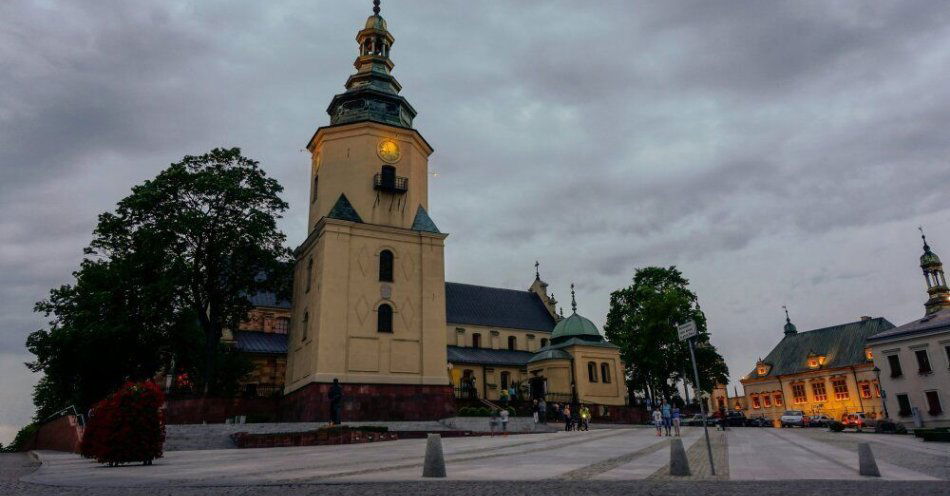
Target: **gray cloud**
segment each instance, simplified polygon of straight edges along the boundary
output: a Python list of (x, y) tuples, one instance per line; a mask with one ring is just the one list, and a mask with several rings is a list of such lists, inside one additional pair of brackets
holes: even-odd
[[(777, 341), (783, 321), (779, 306), (788, 302), (800, 329), (829, 325), (865, 314), (883, 315), (898, 323), (918, 315), (923, 296), (915, 262), (919, 252), (914, 226), (926, 223), (935, 248), (950, 251), (948, 206), (950, 87), (945, 84), (950, 56), (950, 7), (938, 2), (708, 2), (704, 1), (652, 2), (487, 2), (386, 0), (382, 9), (397, 40), (392, 53), (405, 95), (420, 112), (416, 126), (433, 145), (430, 211), (439, 228), (449, 232), (446, 271), (451, 280), (521, 288), (531, 282), (535, 258), (560, 300), (567, 303), (569, 282), (576, 281), (581, 312), (602, 324), (611, 291), (629, 283), (636, 266), (677, 264), (691, 280), (736, 379)], [(45, 2), (14, 0), (0, 4), (0, 210), (0, 313), (0, 360), (22, 360), (24, 335), (44, 324), (30, 309), (50, 288), (69, 281), (99, 213), (112, 207), (130, 188), (182, 156), (238, 144), (284, 184), (291, 210), (281, 224), (294, 244), (305, 236), (307, 158), (301, 150), (315, 128), (328, 122), (324, 110), (352, 70), (356, 32), (370, 9), (370, 2)], [(17, 419), (29, 416), (28, 380), (16, 385)]]

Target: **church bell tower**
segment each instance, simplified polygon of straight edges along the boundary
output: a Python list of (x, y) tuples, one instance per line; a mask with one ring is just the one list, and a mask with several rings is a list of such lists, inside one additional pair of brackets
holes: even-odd
[[(437, 418), (449, 412), (440, 410), (447, 398), (450, 409), (452, 394), (447, 375), (444, 263), (444, 235), (428, 215), (428, 158), (434, 150), (412, 126), (417, 112), (400, 93), (401, 87), (393, 75), (390, 53), (394, 40), (375, 0), (373, 12), (356, 36), (359, 52), (354, 64), (356, 72), (347, 79), (344, 92), (333, 97), (327, 110), (331, 124), (319, 128), (306, 146), (311, 153), (308, 237), (295, 252), (296, 260), (291, 332), (288, 341), (288, 359), (285, 391), (292, 420), (318, 420), (326, 416), (325, 394), (334, 378), (344, 387), (344, 416), (353, 420), (386, 418), (379, 408), (402, 411), (403, 418)], [(413, 401), (415, 406), (399, 404), (403, 401)]]

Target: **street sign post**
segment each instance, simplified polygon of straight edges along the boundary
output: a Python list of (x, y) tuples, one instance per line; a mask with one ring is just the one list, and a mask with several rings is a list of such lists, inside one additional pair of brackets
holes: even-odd
[[(698, 329), (694, 321), (691, 320), (677, 326), (678, 335), (680, 340), (688, 343), (694, 374), (695, 384), (698, 389), (699, 383), (699, 379), (692, 338), (698, 335)], [(701, 410), (704, 432), (711, 471), (711, 475), (716, 475), (715, 468), (708, 431), (707, 418), (703, 401), (699, 398), (699, 402)]]
[(694, 321), (690, 320), (685, 323), (677, 325), (677, 329), (680, 341), (685, 341), (690, 338), (698, 335), (698, 330), (696, 325)]

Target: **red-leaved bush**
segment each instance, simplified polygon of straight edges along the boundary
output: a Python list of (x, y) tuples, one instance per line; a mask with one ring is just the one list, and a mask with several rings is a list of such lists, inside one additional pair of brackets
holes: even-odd
[(161, 408), (164, 403), (164, 395), (158, 386), (150, 381), (136, 383), (128, 382), (117, 391), (99, 402), (93, 408), (85, 428), (81, 446), (81, 453), (84, 457), (96, 459), (100, 463), (107, 463), (111, 466), (131, 462), (142, 462), (150, 465), (153, 459), (162, 457), (165, 437), (165, 424), (163, 412)]

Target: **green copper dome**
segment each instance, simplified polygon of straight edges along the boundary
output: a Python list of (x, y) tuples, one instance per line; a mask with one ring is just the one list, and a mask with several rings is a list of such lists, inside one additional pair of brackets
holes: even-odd
[(588, 319), (575, 313), (557, 323), (552, 333), (552, 340), (560, 338), (566, 338), (578, 336), (594, 336), (598, 338), (602, 337), (594, 323)]
[(787, 334), (795, 334), (797, 333), (797, 329), (795, 325), (789, 321), (787, 321), (787, 322), (784, 326), (784, 333)]
[(928, 245), (925, 249), (924, 254), (920, 258), (920, 265), (923, 267), (933, 266), (942, 264), (938, 256), (930, 250)]

